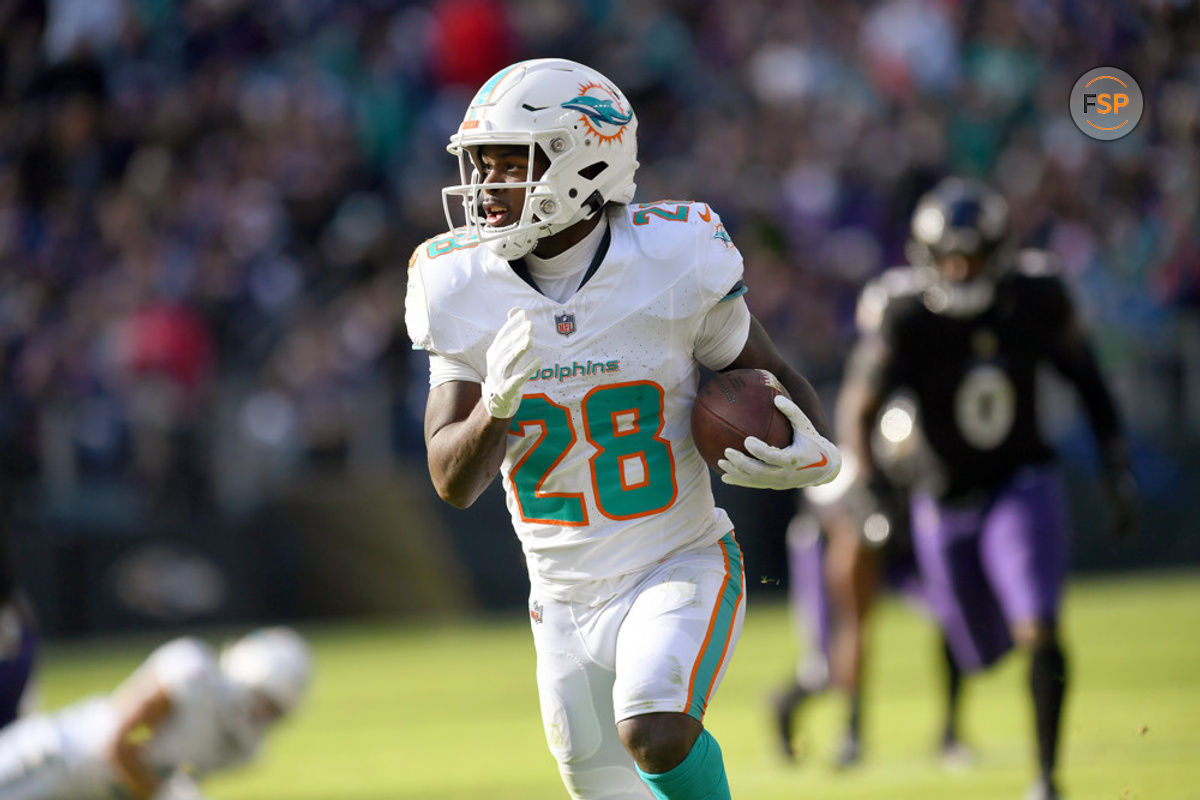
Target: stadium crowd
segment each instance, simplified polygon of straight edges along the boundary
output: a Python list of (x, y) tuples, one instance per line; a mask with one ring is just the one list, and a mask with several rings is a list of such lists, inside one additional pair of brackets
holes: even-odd
[[(414, 245), (446, 228), (438, 192), (455, 179), (444, 141), (475, 88), (497, 68), (521, 58), (560, 54), (593, 65), (624, 87), (641, 121), (639, 199), (686, 193), (716, 206), (746, 258), (750, 308), (819, 388), (833, 390), (852, 340), (854, 300), (864, 281), (902, 259), (915, 197), (948, 172), (987, 178), (1009, 199), (1017, 239), (1057, 254), (1087, 316), (1135, 432), (1200, 439), (1200, 172), (1200, 18), (1194, 4), (1172, 0), (1023, 0), (886, 0), (840, 3), (545, 0), (402, 2), (398, 0), (6, 0), (0, 6), (0, 421), (6, 470), (37, 481), (42, 506), (98, 514), (97, 486), (141, 519), (200, 507), (231, 515), (254, 509), (310, 467), (353, 470), (420, 457), (424, 370), (403, 339), (404, 266)], [(1083, 71), (1116, 64), (1139, 80), (1148, 111), (1135, 131), (1117, 142), (1093, 142), (1073, 127), (1066, 106), (1069, 89)]]

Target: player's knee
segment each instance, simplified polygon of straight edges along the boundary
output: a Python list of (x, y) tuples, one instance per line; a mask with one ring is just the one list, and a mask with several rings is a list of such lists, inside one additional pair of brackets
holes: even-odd
[(1032, 651), (1051, 646), (1057, 641), (1057, 627), (1053, 620), (1031, 620), (1016, 623), (1012, 627), (1012, 637), (1016, 645), (1023, 650)]
[(646, 785), (632, 768), (627, 766), (607, 765), (596, 766), (573, 764), (560, 764), (560, 774), (572, 800), (650, 800), (652, 795)]
[(622, 742), (642, 770), (649, 773), (663, 773), (671, 770), (685, 759), (703, 728), (699, 721), (683, 713), (666, 712), (642, 715), (629, 718), (618, 723), (618, 730)]

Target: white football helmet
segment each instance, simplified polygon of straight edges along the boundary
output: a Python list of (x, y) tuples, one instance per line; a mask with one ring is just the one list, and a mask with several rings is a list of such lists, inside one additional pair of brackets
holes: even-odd
[(310, 648), (302, 637), (290, 628), (277, 626), (257, 630), (235, 641), (223, 649), (219, 662), (221, 671), (233, 684), (242, 689), (263, 694), (279, 707), (283, 714), (290, 713), (302, 699), (311, 678), (312, 660)]
[[(633, 198), (636, 186), (633, 178), (637, 168), (636, 116), (621, 90), (595, 69), (564, 59), (535, 59), (511, 65), (490, 78), (475, 95), (457, 132), (451, 136), (447, 150), (459, 158), (461, 184), (443, 189), (443, 207), (458, 244), (480, 241), (505, 260), (518, 259), (531, 251), (539, 239), (558, 232), (599, 212), (607, 202), (629, 203)], [(477, 154), (483, 145), (528, 145), (531, 170), (537, 147), (551, 163), (539, 180), (505, 184), (505, 188), (527, 188), (525, 203), (517, 223), (490, 229), (481, 215), (482, 170)], [(460, 206), (465, 224), (456, 222), (451, 207)]]

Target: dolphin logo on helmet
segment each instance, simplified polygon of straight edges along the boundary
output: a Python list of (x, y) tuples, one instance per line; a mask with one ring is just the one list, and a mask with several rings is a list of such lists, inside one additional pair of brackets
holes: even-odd
[(595, 123), (620, 127), (627, 125), (633, 118), (632, 112), (621, 113), (615, 106), (614, 101), (610, 99), (598, 99), (583, 93), (583, 95), (561, 104), (565, 108), (579, 111)]

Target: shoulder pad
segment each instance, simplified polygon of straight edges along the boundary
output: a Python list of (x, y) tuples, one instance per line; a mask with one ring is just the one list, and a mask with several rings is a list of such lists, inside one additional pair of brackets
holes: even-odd
[(708, 230), (706, 237), (726, 248), (734, 248), (733, 241), (717, 213), (706, 203), (698, 201), (678, 200), (661, 200), (650, 202), (632, 204), (626, 207), (627, 220), (634, 230), (655, 230), (655, 239), (664, 242), (677, 238), (671, 234), (691, 236), (697, 236), (697, 226)]
[(456, 251), (470, 249), (479, 245), (478, 240), (472, 236), (464, 238), (465, 229), (461, 228), (444, 232), (428, 239), (416, 247), (411, 255), (408, 264), (410, 270), (423, 258), (426, 262)]
[(623, 229), (641, 257), (658, 264), (664, 279), (669, 275), (671, 280), (684, 279), (699, 287), (706, 296), (715, 295), (714, 302), (744, 292), (744, 286), (737, 286), (743, 275), (742, 257), (716, 211), (705, 202), (678, 200), (662, 200), (625, 206), (622, 216), (613, 218), (614, 224)]
[[(435, 347), (433, 329), (436, 321), (431, 316), (455, 307), (459, 302), (456, 298), (468, 285), (471, 274), (490, 258), (498, 258), (485, 248), (479, 248), (477, 239), (459, 239), (454, 231), (449, 231), (429, 239), (416, 248), (409, 262), (405, 300), (405, 325), (415, 348), (428, 350)], [(468, 308), (463, 313), (472, 313)]]
[(922, 278), (918, 270), (910, 266), (897, 266), (889, 269), (867, 283), (859, 297), (856, 309), (856, 321), (861, 334), (879, 329), (886, 309), (892, 302), (903, 297), (913, 297), (921, 292)]

